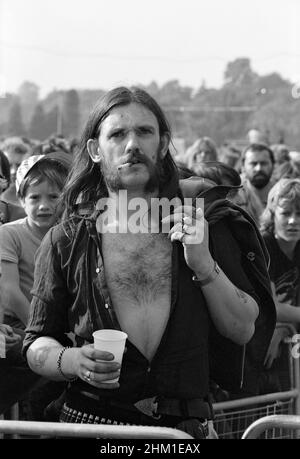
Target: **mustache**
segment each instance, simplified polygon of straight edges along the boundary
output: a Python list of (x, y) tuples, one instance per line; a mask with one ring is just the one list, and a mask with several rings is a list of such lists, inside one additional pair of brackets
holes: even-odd
[(268, 177), (268, 175), (263, 172), (259, 172), (255, 174), (254, 173), (253, 177)]
[(129, 153), (122, 157), (121, 162), (120, 160), (121, 165), (128, 163), (136, 163), (134, 162), (146, 163), (148, 162), (143, 154), (136, 150), (136, 151)]

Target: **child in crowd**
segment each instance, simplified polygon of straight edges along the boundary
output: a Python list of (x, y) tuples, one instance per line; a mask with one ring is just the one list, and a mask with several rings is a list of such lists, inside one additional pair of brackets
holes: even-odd
[(68, 171), (65, 165), (55, 159), (55, 155), (39, 155), (30, 157), (22, 162), (17, 172), (16, 183), (17, 194), (26, 213), (26, 217), (6, 224), (0, 227), (0, 244), (3, 281), (8, 299), (8, 304), (5, 314), (5, 322), (13, 326), (24, 329), (27, 323), (31, 299), (30, 291), (33, 285), (34, 265), (34, 259), (35, 253), (46, 233), (57, 222), (57, 202), (61, 194)]
[[(300, 179), (284, 178), (277, 182), (270, 191), (268, 197), (267, 205), (265, 210), (261, 217), (261, 229), (270, 257), (270, 264), (269, 271), (277, 312), (277, 321), (292, 323), (299, 331), (300, 317), (300, 197)], [(276, 370), (281, 371), (285, 363), (280, 355), (282, 341), (288, 335), (288, 329), (279, 325), (275, 330), (267, 355), (265, 363), (267, 368), (278, 369)]]
[[(33, 285), (35, 253), (47, 231), (55, 224), (58, 218), (57, 204), (65, 182), (72, 156), (53, 153), (54, 154), (32, 156), (24, 160), (18, 169), (16, 179), (16, 188), (18, 197), (26, 213), (26, 217), (0, 226), (0, 244), (2, 275), (2, 284), (5, 288), (5, 294), (6, 300), (4, 316), (4, 323), (12, 327), (15, 333), (19, 334), (23, 340), (25, 329), (29, 316), (31, 297), (31, 289)], [(31, 372), (21, 354), (22, 340), (10, 350), (6, 359), (11, 365), (11, 369), (18, 375), (17, 369), (26, 367), (26, 373), (31, 382), (39, 379)], [(8, 396), (15, 390), (15, 386), (10, 379), (10, 385), (6, 384), (7, 378), (1, 378), (0, 391), (1, 399), (6, 401), (6, 391)]]

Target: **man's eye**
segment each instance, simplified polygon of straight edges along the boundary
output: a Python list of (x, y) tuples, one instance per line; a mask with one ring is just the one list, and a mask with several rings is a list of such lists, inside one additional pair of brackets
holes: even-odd
[(140, 128), (138, 132), (142, 135), (150, 134), (152, 133), (151, 129), (147, 128)]
[(117, 132), (113, 132), (111, 136), (111, 137), (118, 138), (122, 137), (124, 135), (124, 131), (115, 131)]

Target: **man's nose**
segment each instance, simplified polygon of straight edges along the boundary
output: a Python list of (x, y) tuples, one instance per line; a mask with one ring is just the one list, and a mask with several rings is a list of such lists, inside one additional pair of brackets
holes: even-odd
[(262, 170), (262, 166), (259, 162), (258, 164), (256, 164), (254, 168), (256, 172), (257, 171), (261, 171)]
[(127, 137), (126, 150), (127, 152), (134, 151), (139, 149), (139, 142), (137, 134), (134, 132), (130, 132)]

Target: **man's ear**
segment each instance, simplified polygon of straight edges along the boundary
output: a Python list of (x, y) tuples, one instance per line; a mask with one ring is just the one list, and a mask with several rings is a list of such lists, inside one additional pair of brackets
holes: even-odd
[(94, 139), (89, 139), (87, 142), (87, 148), (89, 155), (91, 158), (93, 162), (97, 163), (101, 162), (102, 157), (98, 143), (98, 141)]
[(170, 141), (170, 137), (166, 134), (165, 134), (161, 136), (160, 143), (160, 153), (162, 158), (164, 158), (166, 155), (168, 151)]

